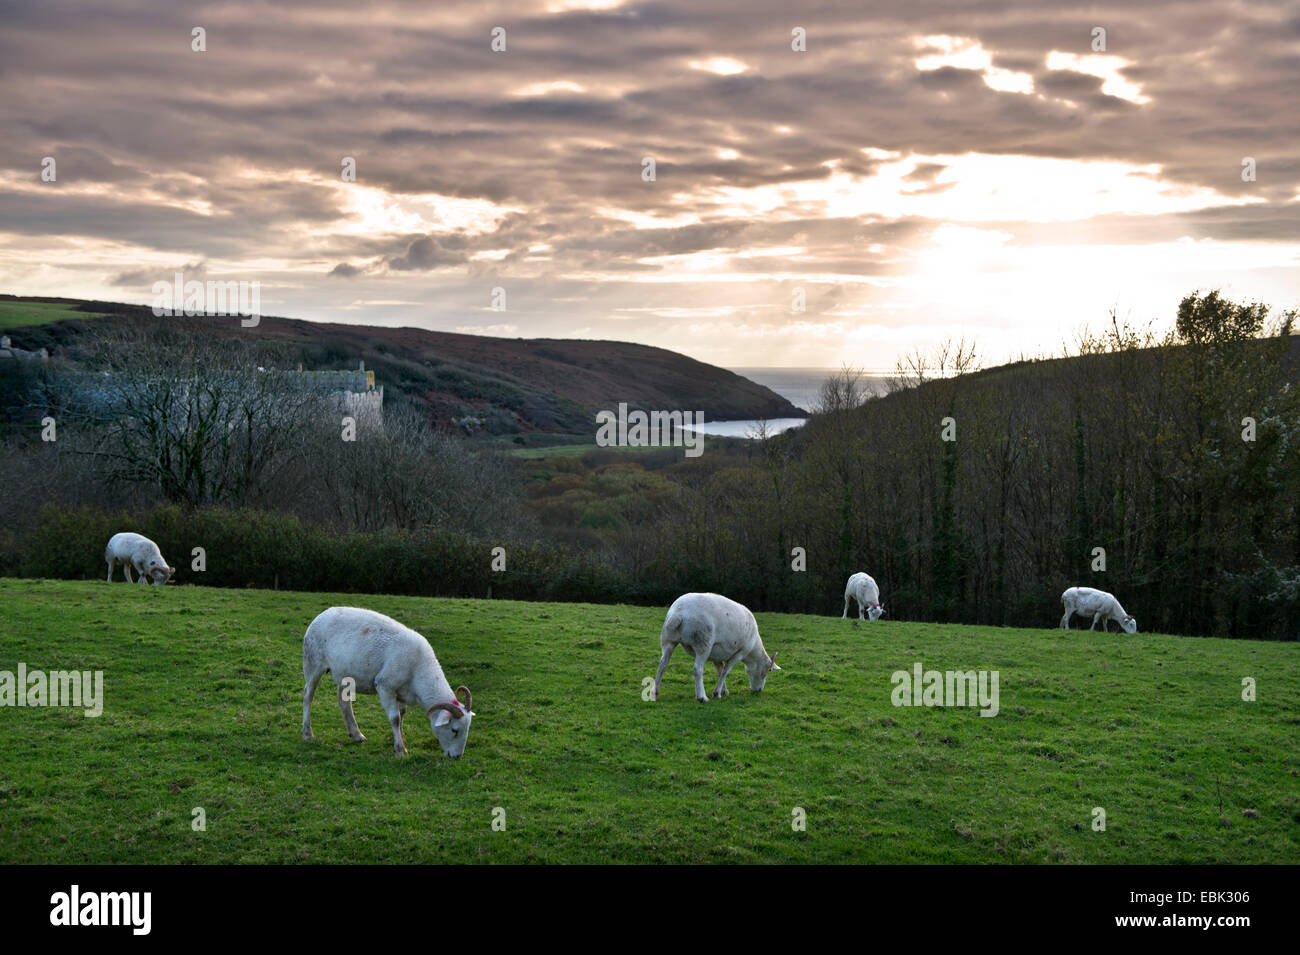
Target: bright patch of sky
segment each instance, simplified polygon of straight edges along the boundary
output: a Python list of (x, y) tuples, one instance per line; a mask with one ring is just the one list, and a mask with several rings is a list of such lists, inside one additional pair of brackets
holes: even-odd
[[(917, 57), (915, 64), (918, 70), (931, 71), (945, 67), (979, 71), (986, 85), (997, 91), (1027, 94), (1036, 92), (1033, 75), (994, 66), (994, 55), (973, 38), (945, 35), (932, 35), (913, 39), (915, 46), (929, 51)], [(1101, 89), (1103, 93), (1140, 105), (1151, 102), (1151, 98), (1143, 94), (1139, 85), (1123, 76), (1121, 70), (1131, 62), (1118, 55), (1097, 53), (1081, 54), (1053, 50), (1048, 53), (1044, 62), (1047, 69), (1052, 71), (1067, 70), (1096, 76), (1104, 80)], [(1038, 93), (1041, 98), (1060, 98)]]
[[(1049, 222), (1079, 220), (1107, 214), (1154, 215), (1262, 201), (1248, 196), (1228, 196), (1206, 187), (1176, 186), (1160, 181), (1160, 165), (973, 153), (964, 155), (915, 155), (879, 166), (874, 176), (863, 177), (836, 170), (828, 178), (774, 185), (710, 188), (693, 197), (695, 204), (712, 206), (711, 214), (776, 219), (806, 215), (808, 205), (824, 207), (827, 215), (848, 216), (874, 215), (887, 217), (920, 216), (960, 222), (1016, 221)], [(916, 183), (905, 178), (921, 164), (945, 165), (933, 184), (952, 184), (950, 189), (929, 194), (915, 194)]]
[(750, 68), (743, 62), (730, 57), (716, 56), (707, 59), (690, 61), (688, 65), (692, 68), (721, 75), (734, 75), (745, 71)]
[(487, 200), (463, 198), (432, 193), (418, 194), (396, 193), (355, 183), (309, 178), (336, 192), (339, 207), (344, 211), (344, 219), (334, 227), (334, 233), (346, 235), (405, 234), (435, 232), (465, 232), (479, 234), (492, 231), (506, 214), (521, 210), (517, 207), (501, 206)]
[(536, 96), (542, 96), (552, 93), (559, 92), (586, 93), (586, 88), (580, 84), (569, 80), (555, 80), (557, 81), (536, 82), (514, 90), (512, 95), (529, 97)]

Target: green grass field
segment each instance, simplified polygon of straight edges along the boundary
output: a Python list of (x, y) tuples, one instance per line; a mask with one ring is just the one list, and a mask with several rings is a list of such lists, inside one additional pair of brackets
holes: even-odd
[(0, 330), (45, 324), (66, 319), (88, 320), (99, 317), (103, 317), (102, 313), (78, 311), (73, 306), (61, 303), (20, 301), (0, 301)]
[[(7, 863), (490, 862), (1295, 863), (1300, 853), (1300, 646), (1240, 641), (884, 622), (856, 627), (835, 617), (759, 614), (764, 641), (783, 667), (756, 696), (737, 667), (727, 700), (695, 703), (686, 654), (675, 655), (659, 702), (642, 701), (642, 679), (655, 673), (662, 608), (317, 594), (0, 579), (0, 670), (103, 670), (105, 704), (98, 719), (67, 708), (0, 707), (0, 860)], [(375, 696), (360, 696), (355, 708), (366, 744), (349, 742), (328, 678), (313, 706), (314, 742), (301, 741), (301, 637), (314, 614), (335, 603), (367, 606), (394, 616), (428, 636), (452, 683), (470, 686), (477, 714), (464, 758), (445, 759), (425, 720), (407, 713), (408, 758), (394, 757), (387, 721)], [(1000, 714), (983, 719), (976, 709), (894, 708), (890, 674), (921, 660), (926, 668), (1000, 671)], [(1258, 702), (1242, 702), (1241, 681), (1257, 680)], [(1106, 831), (1092, 830), (1093, 807), (1106, 810)], [(806, 811), (806, 831), (791, 830), (795, 806)], [(206, 811), (206, 832), (190, 826), (195, 807)], [(491, 828), (496, 807), (504, 809), (504, 831)]]

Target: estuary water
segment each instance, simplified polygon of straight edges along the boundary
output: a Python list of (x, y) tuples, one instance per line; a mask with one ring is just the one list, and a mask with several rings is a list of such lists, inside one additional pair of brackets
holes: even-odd
[[(805, 411), (810, 411), (817, 403), (820, 390), (824, 381), (839, 370), (834, 368), (781, 367), (747, 368), (739, 367), (730, 370), (770, 389)], [(702, 425), (691, 430), (708, 435), (751, 438), (756, 437), (761, 425), (765, 426), (768, 435), (804, 425), (806, 418), (789, 418), (769, 419), (765, 422), (754, 419), (719, 421), (707, 421)], [(885, 389), (885, 376), (869, 375), (869, 384), (882, 394)]]

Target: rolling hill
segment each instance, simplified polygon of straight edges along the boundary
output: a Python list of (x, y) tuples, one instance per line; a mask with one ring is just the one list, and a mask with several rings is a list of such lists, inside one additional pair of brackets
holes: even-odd
[(734, 373), (665, 349), (624, 342), (562, 339), (509, 339), (425, 330), (321, 323), (265, 316), (254, 329), (241, 329), (235, 318), (156, 318), (148, 307), (69, 299), (0, 297), (0, 322), (20, 348), (48, 347), (53, 355), (75, 355), (78, 340), (97, 326), (118, 322), (147, 327), (163, 323), (212, 335), (254, 337), (282, 365), (301, 363), (308, 369), (356, 368), (360, 360), (386, 388), (386, 400), (410, 401), (441, 426), (469, 417), (479, 420), (481, 430), (493, 434), (532, 432), (592, 434), (594, 413), (627, 402), (630, 408), (702, 411), (709, 420), (796, 417), (804, 412), (771, 390)]

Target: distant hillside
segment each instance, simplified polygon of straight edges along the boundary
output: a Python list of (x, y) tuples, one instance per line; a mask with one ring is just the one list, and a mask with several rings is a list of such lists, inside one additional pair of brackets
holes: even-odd
[[(302, 363), (308, 369), (353, 368), (362, 360), (386, 389), (387, 400), (410, 401), (442, 426), (471, 417), (488, 433), (544, 432), (580, 434), (592, 432), (595, 412), (626, 402), (631, 408), (702, 411), (711, 420), (789, 417), (801, 416), (804, 412), (768, 388), (736, 374), (668, 350), (624, 342), (557, 339), (509, 339), (423, 330), (321, 323), (266, 316), (255, 329), (240, 329), (237, 319), (155, 317), (148, 307), (58, 298), (20, 298), (0, 294), (0, 319), (10, 316), (8, 332), (17, 346), (28, 348), (48, 347), (53, 355), (74, 354), (77, 342), (91, 327), (113, 322), (156, 323), (198, 330), (211, 335), (250, 336), (265, 344), (279, 363)], [(17, 324), (28, 315), (32, 324)]]

